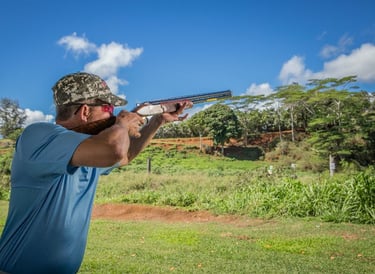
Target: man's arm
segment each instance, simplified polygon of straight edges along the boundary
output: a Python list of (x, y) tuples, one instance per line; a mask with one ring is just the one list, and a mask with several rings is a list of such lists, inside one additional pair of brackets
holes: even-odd
[(130, 144), (126, 159), (123, 159), (120, 163), (121, 166), (126, 164), (132, 160), (149, 144), (159, 128), (165, 123), (162, 115), (156, 115), (151, 118), (151, 119), (140, 131), (140, 137), (137, 138), (133, 137), (130, 138)]
[(143, 119), (138, 114), (124, 111), (121, 111), (117, 117), (114, 125), (102, 131), (98, 134), (84, 140), (77, 148), (71, 160), (71, 165), (76, 166), (108, 167), (120, 162), (125, 164), (128, 163), (128, 153), (130, 142), (130, 135), (134, 135), (138, 134), (139, 127), (143, 124)]
[(177, 121), (181, 121), (185, 119), (187, 115), (181, 117), (179, 116), (184, 110), (187, 103), (183, 103), (177, 111), (172, 113), (164, 113), (159, 115), (155, 115), (151, 118), (150, 122), (139, 131), (140, 126), (143, 124), (143, 118), (134, 112), (121, 111), (117, 117), (114, 125), (83, 141), (77, 148), (71, 160), (71, 165), (76, 166), (108, 167), (118, 163), (122, 166), (127, 164), (137, 156), (150, 142), (161, 125), (168, 122)]
[(130, 143), (128, 134), (126, 129), (118, 125), (115, 125), (103, 131), (101, 134), (95, 135), (83, 141), (77, 148), (72, 157), (70, 164), (73, 166), (75, 166), (107, 167), (112, 166), (127, 156), (125, 152)]
[[(177, 111), (170, 113), (165, 113), (152, 116), (152, 117), (148, 124), (143, 127), (140, 131), (140, 138), (130, 138), (130, 146), (128, 152), (128, 162), (132, 160), (149, 144), (159, 128), (164, 124), (169, 122), (186, 120), (187, 114), (183, 116), (180, 116), (183, 112), (186, 107), (190, 107), (191, 104), (189, 102), (185, 102), (180, 105)], [(127, 162), (120, 162), (120, 165), (124, 165), (128, 163)]]

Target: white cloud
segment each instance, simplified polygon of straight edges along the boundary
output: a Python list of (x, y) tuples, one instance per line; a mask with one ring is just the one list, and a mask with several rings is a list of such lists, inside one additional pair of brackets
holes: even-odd
[(306, 69), (303, 58), (299, 56), (293, 56), (293, 57), (283, 64), (281, 71), (279, 75), (279, 78), (283, 85), (287, 85), (296, 82), (298, 83), (305, 82), (309, 79), (313, 78), (313, 73), (308, 69)]
[(273, 93), (274, 92), (269, 83), (264, 83), (257, 85), (253, 83), (247, 89), (243, 95), (253, 95), (251, 96), (263, 95), (267, 96)]
[(317, 78), (337, 77), (336, 78), (352, 75), (357, 75), (357, 80), (364, 82), (375, 82), (375, 45), (371, 44), (363, 44), (360, 48), (354, 49), (350, 54), (346, 55), (339, 55), (336, 59), (329, 62), (324, 63), (324, 67), (323, 71), (316, 73)]
[(294, 56), (283, 65), (279, 75), (280, 82), (285, 85), (295, 83), (303, 84), (310, 79), (320, 79), (332, 77), (339, 78), (352, 75), (356, 75), (359, 82), (375, 82), (375, 45), (368, 43), (362, 45), (358, 48), (353, 50), (348, 54), (343, 54), (332, 60), (324, 63), (322, 71), (317, 72), (313, 72), (305, 67), (303, 58), (299, 56)]
[(65, 36), (58, 40), (58, 44), (64, 47), (78, 57), (82, 53), (88, 54), (93, 53), (97, 53), (97, 59), (84, 65), (84, 71), (98, 75), (105, 80), (113, 93), (117, 94), (119, 90), (119, 86), (129, 84), (125, 79), (121, 79), (117, 76), (119, 68), (127, 67), (131, 65), (135, 59), (139, 57), (143, 52), (143, 48), (130, 48), (126, 45), (124, 45), (114, 42), (107, 44), (103, 44), (99, 47), (92, 43), (86, 38), (84, 36), (80, 37), (75, 32), (71, 35)]
[(84, 36), (79, 38), (75, 32), (71, 35), (65, 36), (60, 39), (59, 38), (58, 44), (65, 47), (67, 51), (71, 51), (77, 58), (80, 53), (88, 54), (97, 50), (95, 44), (89, 42)]
[(126, 85), (129, 83), (126, 80), (122, 79), (120, 79), (116, 76), (111, 76), (105, 80), (107, 84), (110, 88), (113, 93), (117, 94), (118, 92), (118, 87), (121, 85)]
[(338, 52), (338, 50), (337, 46), (329, 45), (325, 45), (322, 50), (321, 49), (320, 56), (322, 56), (324, 58), (328, 58), (334, 55)]
[(34, 111), (27, 108), (24, 110), (27, 117), (26, 121), (25, 122), (25, 126), (37, 122), (51, 122), (54, 120), (54, 116), (50, 115), (46, 115), (42, 112), (37, 110)]
[(98, 55), (98, 59), (92, 62), (85, 65), (85, 71), (96, 74), (100, 75), (101, 77), (108, 78), (112, 76), (116, 75), (119, 68), (124, 67), (130, 66), (135, 59), (140, 56), (144, 49), (140, 48), (132, 49), (124, 45), (119, 44), (112, 41), (109, 45), (103, 44), (97, 51)]
[(320, 54), (323, 58), (330, 58), (346, 52), (347, 52), (348, 47), (352, 45), (354, 39), (346, 34), (339, 39), (339, 40), (337, 45), (325, 45), (321, 51)]

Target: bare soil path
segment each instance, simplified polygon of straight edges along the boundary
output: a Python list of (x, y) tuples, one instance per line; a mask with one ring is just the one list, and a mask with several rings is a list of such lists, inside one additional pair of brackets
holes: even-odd
[(226, 223), (238, 226), (254, 226), (266, 223), (267, 221), (260, 219), (247, 218), (242, 216), (222, 215), (214, 215), (207, 211), (187, 211), (170, 207), (161, 207), (145, 205), (129, 204), (98, 204), (94, 206), (92, 217), (94, 219), (121, 220), (135, 220), (137, 221), (152, 220), (168, 222), (183, 222), (187, 223), (198, 222), (202, 223), (205, 222), (215, 222)]

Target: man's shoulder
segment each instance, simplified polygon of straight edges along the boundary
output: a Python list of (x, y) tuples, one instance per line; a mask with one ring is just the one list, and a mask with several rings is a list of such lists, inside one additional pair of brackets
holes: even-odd
[(33, 134), (35, 134), (35, 132), (45, 132), (56, 131), (58, 132), (67, 131), (67, 129), (57, 124), (49, 122), (38, 122), (29, 125), (24, 129), (23, 134), (29, 134), (30, 132)]
[(63, 132), (67, 130), (61, 126), (58, 125), (53, 123), (43, 122), (37, 122), (39, 123), (34, 123), (27, 126), (22, 133), (19, 139), (19, 141), (24, 142), (28, 142), (32, 140), (39, 140), (41, 141), (50, 138), (50, 136), (53, 136)]
[(51, 130), (60, 126), (53, 123), (45, 122), (36, 122), (38, 123), (33, 123), (29, 125), (24, 129), (23, 133), (27, 133), (31, 131), (47, 130)]
[(65, 128), (60, 125), (51, 123), (34, 123), (25, 128), (23, 132), (17, 140), (15, 154), (20, 156), (20, 159), (34, 159), (32, 160), (40, 159), (45, 162), (48, 161), (55, 162), (62, 159), (67, 161), (71, 158), (72, 154), (79, 144), (86, 138), (88, 138), (87, 135), (80, 134)]
[(54, 123), (48, 122), (37, 122), (29, 125), (25, 128), (25, 131), (39, 129), (44, 129), (42, 128), (48, 129), (57, 128), (55, 127), (60, 127), (60, 126)]

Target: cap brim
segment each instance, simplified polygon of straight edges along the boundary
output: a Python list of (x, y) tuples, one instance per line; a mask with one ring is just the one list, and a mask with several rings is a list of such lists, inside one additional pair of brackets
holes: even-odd
[(128, 101), (124, 99), (113, 94), (107, 94), (105, 95), (99, 96), (98, 99), (102, 100), (114, 106), (123, 106), (127, 104), (128, 102)]

